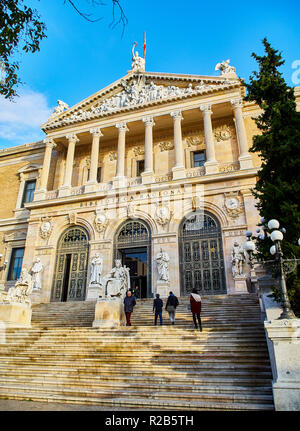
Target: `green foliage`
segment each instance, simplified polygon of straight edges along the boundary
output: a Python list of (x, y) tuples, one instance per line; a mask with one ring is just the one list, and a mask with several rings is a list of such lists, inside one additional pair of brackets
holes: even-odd
[[(259, 64), (259, 72), (254, 71), (250, 79), (250, 84), (244, 83), (247, 90), (246, 101), (253, 101), (262, 109), (262, 113), (255, 119), (257, 126), (261, 133), (253, 137), (253, 144), (250, 151), (258, 153), (262, 160), (261, 168), (258, 173), (258, 179), (253, 193), (257, 200), (257, 207), (262, 217), (266, 220), (276, 218), (286, 230), (282, 244), (282, 248), (285, 258), (300, 257), (300, 247), (296, 244), (300, 234), (300, 113), (296, 111), (296, 102), (293, 89), (287, 85), (278, 69), (284, 62), (280, 53), (271, 47), (268, 41), (264, 38), (263, 43), (265, 50), (265, 56), (252, 55)], [(290, 299), (295, 311), (300, 309), (300, 280), (299, 270), (287, 277), (287, 286)], [(265, 258), (271, 259), (269, 252), (270, 244), (263, 241), (258, 241), (258, 248)], [(278, 297), (275, 289), (274, 295)]]
[(19, 63), (12, 60), (13, 56), (17, 53), (20, 48), (27, 53), (33, 53), (39, 50), (41, 40), (46, 37), (45, 32), (45, 25), (40, 19), (39, 13), (23, 4), (23, 0), (0, 0), (0, 59), (5, 68), (6, 74), (5, 79), (0, 80), (0, 94), (9, 99), (16, 95), (16, 88), (20, 81), (18, 77)]

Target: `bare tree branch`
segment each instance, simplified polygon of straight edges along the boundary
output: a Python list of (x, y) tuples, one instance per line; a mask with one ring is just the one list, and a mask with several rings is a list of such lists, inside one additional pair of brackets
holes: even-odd
[[(125, 29), (126, 24), (127, 25), (128, 21), (123, 8), (121, 4), (120, 5), (120, 0), (111, 0), (112, 2), (112, 6), (113, 10), (112, 11), (113, 19), (109, 26), (114, 29), (117, 25), (122, 24), (123, 28), (122, 35), (123, 36)], [(75, 4), (73, 0), (64, 0), (65, 4), (67, 1), (79, 15), (86, 20), (90, 22), (95, 22), (99, 21), (104, 18), (102, 17), (101, 17), (94, 19), (91, 18), (91, 14), (82, 12)], [(101, 0), (86, 0), (87, 3), (91, 3), (92, 7), (105, 6), (108, 4), (102, 2)], [(116, 7), (120, 14), (120, 15), (119, 19), (116, 19)]]

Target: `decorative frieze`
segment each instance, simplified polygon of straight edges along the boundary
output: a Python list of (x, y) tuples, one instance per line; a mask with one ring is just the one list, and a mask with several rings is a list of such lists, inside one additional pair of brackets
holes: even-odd
[(164, 141), (159, 143), (160, 150), (161, 152), (166, 151), (172, 150), (174, 149), (174, 145), (172, 141)]
[(145, 154), (145, 150), (144, 147), (140, 146), (135, 146), (133, 149), (133, 150), (135, 157), (140, 156)]

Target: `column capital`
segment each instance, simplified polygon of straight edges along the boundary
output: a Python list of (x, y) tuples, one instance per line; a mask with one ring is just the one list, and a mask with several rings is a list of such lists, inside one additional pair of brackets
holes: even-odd
[(101, 137), (103, 136), (103, 135), (100, 128), (98, 126), (97, 128), (93, 128), (88, 131), (94, 136)]
[(153, 116), (145, 116), (147, 117), (143, 117), (142, 120), (146, 125), (146, 126), (150, 125), (148, 126), (154, 126), (155, 124), (153, 118)]
[(120, 130), (118, 131), (122, 131), (126, 132), (129, 131), (128, 126), (127, 128), (127, 123), (125, 122), (120, 122), (122, 123), (118, 123), (114, 126)]
[(236, 99), (231, 99), (231, 101), (230, 101), (234, 108), (235, 109), (244, 107), (243, 106), (243, 99), (241, 98), (234, 98)]
[(182, 112), (181, 110), (176, 110), (178, 111), (172, 111), (170, 114), (170, 115), (174, 120), (178, 119), (182, 120), (183, 119)]
[(199, 109), (204, 113), (202, 114), (209, 114), (211, 115), (212, 113), (211, 104), (203, 104), (205, 105), (201, 105)]
[(71, 133), (71, 134), (66, 135), (66, 139), (70, 142), (75, 142), (75, 143), (79, 141), (79, 139), (75, 133)]
[(48, 137), (43, 140), (43, 141), (46, 145), (47, 148), (51, 148), (52, 149), (56, 147), (57, 145), (54, 140), (53, 138)]

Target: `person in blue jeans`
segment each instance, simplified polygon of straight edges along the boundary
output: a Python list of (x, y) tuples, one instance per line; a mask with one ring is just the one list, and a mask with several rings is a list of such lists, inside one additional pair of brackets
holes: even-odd
[(156, 297), (153, 302), (153, 312), (155, 312), (155, 319), (154, 324), (156, 327), (157, 323), (157, 319), (159, 315), (160, 320), (160, 324), (161, 326), (163, 322), (162, 320), (162, 316), (163, 302), (160, 298), (160, 295), (158, 294), (156, 294)]

